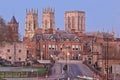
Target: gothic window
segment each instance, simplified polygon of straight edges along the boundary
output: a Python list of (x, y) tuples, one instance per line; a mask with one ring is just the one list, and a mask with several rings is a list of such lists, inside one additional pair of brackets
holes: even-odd
[(75, 28), (75, 19), (72, 15), (72, 28)]
[(52, 20), (50, 20), (50, 28), (52, 28)]
[(47, 27), (47, 20), (45, 20), (45, 30)]
[(81, 19), (80, 18), (82, 17), (78, 16), (78, 30), (81, 30), (81, 24), (80, 26), (81, 22)]
[(84, 28), (83, 26), (84, 20), (83, 22), (84, 18), (82, 15), (81, 20), (81, 30), (85, 29)]
[(36, 24), (34, 19), (34, 31), (36, 28)]
[(29, 23), (28, 30), (30, 30), (31, 23)]
[(68, 28), (70, 28), (70, 17), (68, 15)]

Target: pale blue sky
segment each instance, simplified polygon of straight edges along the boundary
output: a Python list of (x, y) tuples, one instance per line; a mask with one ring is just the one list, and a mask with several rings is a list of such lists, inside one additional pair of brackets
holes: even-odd
[(50, 7), (55, 8), (55, 12), (56, 26), (61, 29), (64, 29), (64, 13), (65, 11), (74, 10), (81, 10), (86, 12), (86, 31), (103, 31), (104, 28), (104, 31), (108, 31), (111, 32), (113, 27), (116, 34), (116, 36), (120, 35), (120, 0), (1, 0), (0, 3), (0, 16), (1, 16), (8, 22), (11, 18), (11, 16), (15, 15), (16, 19), (19, 23), (19, 31), (23, 37), (24, 32), (25, 18), (26, 12), (25, 14), (26, 9), (38, 8), (39, 12), (39, 25), (41, 25), (41, 21), (42, 17), (41, 18), (42, 8), (46, 8), (50, 6)]

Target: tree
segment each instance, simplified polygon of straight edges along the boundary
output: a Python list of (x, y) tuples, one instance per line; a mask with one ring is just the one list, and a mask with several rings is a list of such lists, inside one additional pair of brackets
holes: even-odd
[(1, 16), (0, 19), (0, 43), (6, 40), (7, 40), (5, 36), (6, 36), (6, 27), (7, 29), (5, 22), (5, 21)]
[(5, 21), (1, 16), (0, 19), (0, 44), (3, 42), (11, 42), (9, 43), (15, 42), (15, 38), (16, 36), (20, 37), (17, 35), (13, 32), (12, 33), (12, 29), (9, 27), (8, 26), (5, 22)]

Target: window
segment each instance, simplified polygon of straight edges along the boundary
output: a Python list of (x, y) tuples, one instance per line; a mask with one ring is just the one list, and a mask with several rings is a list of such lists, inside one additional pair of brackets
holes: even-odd
[(55, 50), (55, 45), (52, 45), (52, 50)]
[(62, 50), (63, 44), (60, 46), (60, 50)]
[(43, 45), (43, 48), (45, 48), (45, 45)]
[(21, 49), (20, 48), (19, 53), (21, 53)]
[(19, 58), (19, 61), (21, 61), (21, 58)]
[(57, 46), (55, 45), (50, 45), (48, 46), (49, 50), (56, 50)]
[(7, 49), (7, 52), (10, 52), (10, 49)]
[(76, 45), (76, 50), (79, 50), (79, 45)]
[(49, 44), (48, 49), (51, 50), (52, 45), (50, 45)]
[(9, 56), (9, 59), (11, 59), (11, 56)]
[(75, 50), (75, 45), (72, 45), (72, 49)]
[(80, 46), (78, 45), (72, 45), (72, 49), (75, 50), (80, 50)]

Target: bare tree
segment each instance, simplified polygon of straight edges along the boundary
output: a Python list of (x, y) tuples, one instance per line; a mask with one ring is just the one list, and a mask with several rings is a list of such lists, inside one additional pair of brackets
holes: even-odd
[(19, 35), (17, 35), (12, 31), (12, 29), (7, 26), (4, 19), (1, 17), (0, 18), (0, 44), (3, 42), (10, 42), (11, 43), (16, 41), (15, 38), (17, 36), (19, 39)]

